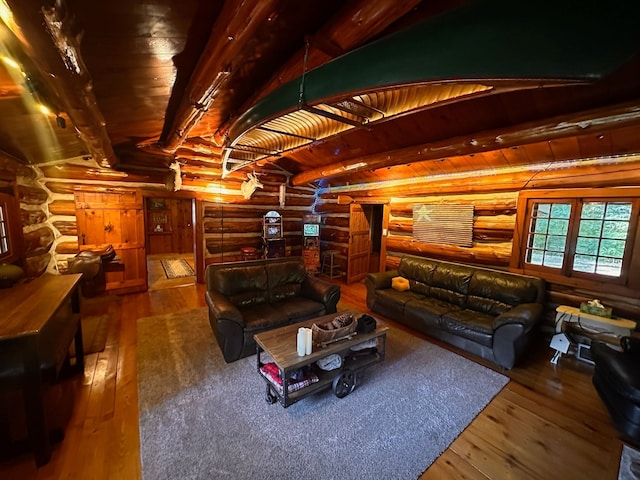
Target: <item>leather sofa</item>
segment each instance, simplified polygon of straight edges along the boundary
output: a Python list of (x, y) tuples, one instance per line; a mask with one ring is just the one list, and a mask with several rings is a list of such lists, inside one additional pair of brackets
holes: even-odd
[[(542, 316), (545, 291), (545, 282), (539, 278), (410, 255), (405, 255), (401, 259), (397, 270), (369, 274), (365, 279), (367, 294), (367, 304), (370, 309), (400, 323), (488, 360), (506, 369), (512, 368), (524, 352), (530, 341), (536, 325)], [(393, 278), (401, 277), (408, 286), (406, 290), (392, 288)]]
[(339, 286), (319, 278), (308, 275), (301, 257), (285, 257), (272, 259), (214, 264), (207, 266), (205, 273), (206, 291), (205, 296), (209, 309), (209, 321), (227, 364), (254, 353), (256, 349), (253, 335), (267, 330), (336, 312), (336, 306), (340, 296)]
[(640, 338), (624, 336), (621, 340), (622, 351), (613, 348), (607, 344), (598, 341), (592, 342), (590, 351), (594, 366), (592, 381), (608, 412), (622, 440), (630, 444), (635, 448), (640, 448)]

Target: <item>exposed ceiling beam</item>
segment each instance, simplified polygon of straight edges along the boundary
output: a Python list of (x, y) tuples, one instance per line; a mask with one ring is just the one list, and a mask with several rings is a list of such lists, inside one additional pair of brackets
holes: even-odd
[[(331, 21), (326, 24), (309, 39), (309, 46), (308, 53), (304, 46), (294, 54), (272, 77), (270, 81), (247, 100), (239, 111), (245, 111), (258, 100), (282, 85), (300, 76), (305, 68), (305, 55), (306, 57), (306, 69), (311, 70), (353, 49), (378, 35), (394, 22), (405, 15), (423, 0), (385, 0), (373, 2), (369, 0), (358, 0), (349, 3), (333, 17)], [(226, 125), (231, 125), (237, 117), (229, 119)]]
[(611, 129), (640, 124), (640, 100), (574, 114), (567, 114), (543, 120), (478, 133), (477, 135), (466, 135), (385, 152), (381, 152), (336, 163), (303, 172), (292, 177), (291, 182), (293, 186), (306, 184), (321, 179), (331, 178), (349, 174), (416, 162), (439, 159), (454, 156), (473, 154), (588, 133), (597, 134)]
[(96, 161), (103, 167), (115, 167), (117, 162), (107, 131), (104, 118), (97, 104), (93, 92), (92, 81), (80, 54), (79, 36), (72, 18), (69, 14), (65, 0), (57, 0), (52, 7), (50, 2), (39, 0), (4, 0), (10, 8), (11, 14), (5, 13), (4, 22), (20, 43), (25, 53), (36, 66), (41, 76), (57, 96), (61, 107), (68, 115), (80, 138)]
[(214, 101), (229, 76), (234, 73), (228, 70), (234, 59), (250, 42), (255, 33), (262, 24), (268, 21), (281, 0), (246, 0), (242, 2), (226, 2), (212, 29), (210, 37), (190, 79), (176, 113), (167, 117), (165, 126), (171, 125), (161, 137), (159, 143), (164, 150), (174, 152), (188, 136), (190, 131), (200, 120)]

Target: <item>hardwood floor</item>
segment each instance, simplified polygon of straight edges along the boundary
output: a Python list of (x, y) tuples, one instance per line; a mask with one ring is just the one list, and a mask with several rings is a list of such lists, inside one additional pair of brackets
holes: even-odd
[[(562, 359), (558, 367), (548, 363), (552, 353), (542, 342), (521, 366), (505, 372), (512, 380), (421, 477), (425, 479), (461, 478), (470, 479), (616, 479), (622, 446), (604, 408), (591, 383), (590, 366), (571, 359)], [(112, 318), (106, 347), (103, 352), (87, 355), (85, 373), (65, 381), (73, 393), (74, 404), (63, 442), (55, 444), (51, 462), (37, 470), (32, 456), (27, 454), (0, 464), (0, 479), (137, 479), (141, 477), (139, 450), (136, 354), (136, 322), (138, 318), (205, 306), (203, 285), (193, 285), (155, 290), (144, 293), (83, 300), (81, 308), (83, 314), (110, 313)], [(364, 283), (347, 286), (342, 283), (342, 301), (366, 311)], [(257, 392), (256, 401), (263, 401), (261, 394)]]

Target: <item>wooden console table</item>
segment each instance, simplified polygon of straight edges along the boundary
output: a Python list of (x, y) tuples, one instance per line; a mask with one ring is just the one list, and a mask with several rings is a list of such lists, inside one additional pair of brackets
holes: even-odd
[(84, 370), (84, 361), (79, 306), (78, 284), (82, 274), (72, 274), (59, 276), (46, 274), (29, 282), (20, 282), (9, 289), (0, 291), (0, 352), (0, 388), (23, 388), (23, 393), (29, 442), (35, 454), (35, 461), (38, 466), (45, 464), (50, 460), (51, 446), (43, 396), (44, 384), (56, 377), (62, 365), (67, 358), (71, 341), (75, 340), (76, 358), (76, 369)]

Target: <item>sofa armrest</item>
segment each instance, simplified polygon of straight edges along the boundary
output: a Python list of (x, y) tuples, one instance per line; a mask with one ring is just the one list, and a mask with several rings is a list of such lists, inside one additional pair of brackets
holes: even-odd
[(236, 306), (231, 303), (225, 296), (215, 291), (205, 291), (205, 298), (210, 311), (218, 321), (223, 320), (233, 321), (243, 328), (245, 327), (243, 316)]
[(398, 275), (398, 269), (388, 271), (374, 273), (370, 273), (365, 277), (366, 295), (366, 304), (369, 309), (373, 310), (374, 308), (376, 297), (376, 290), (391, 288), (392, 284), (392, 279)]
[(340, 287), (337, 285), (317, 277), (308, 276), (301, 286), (301, 295), (319, 302), (325, 305), (326, 314), (337, 312), (337, 304), (340, 298)]
[(370, 288), (374, 290), (382, 289), (391, 288), (393, 278), (399, 275), (398, 270), (394, 269), (395, 270), (384, 271), (386, 272), (369, 273), (365, 278), (365, 283), (368, 289)]
[(514, 324), (520, 324), (524, 326), (524, 331), (527, 332), (536, 324), (541, 316), (543, 309), (543, 305), (539, 303), (528, 303), (526, 304), (520, 304), (496, 317), (493, 323), (493, 327), (494, 331), (503, 325)]

